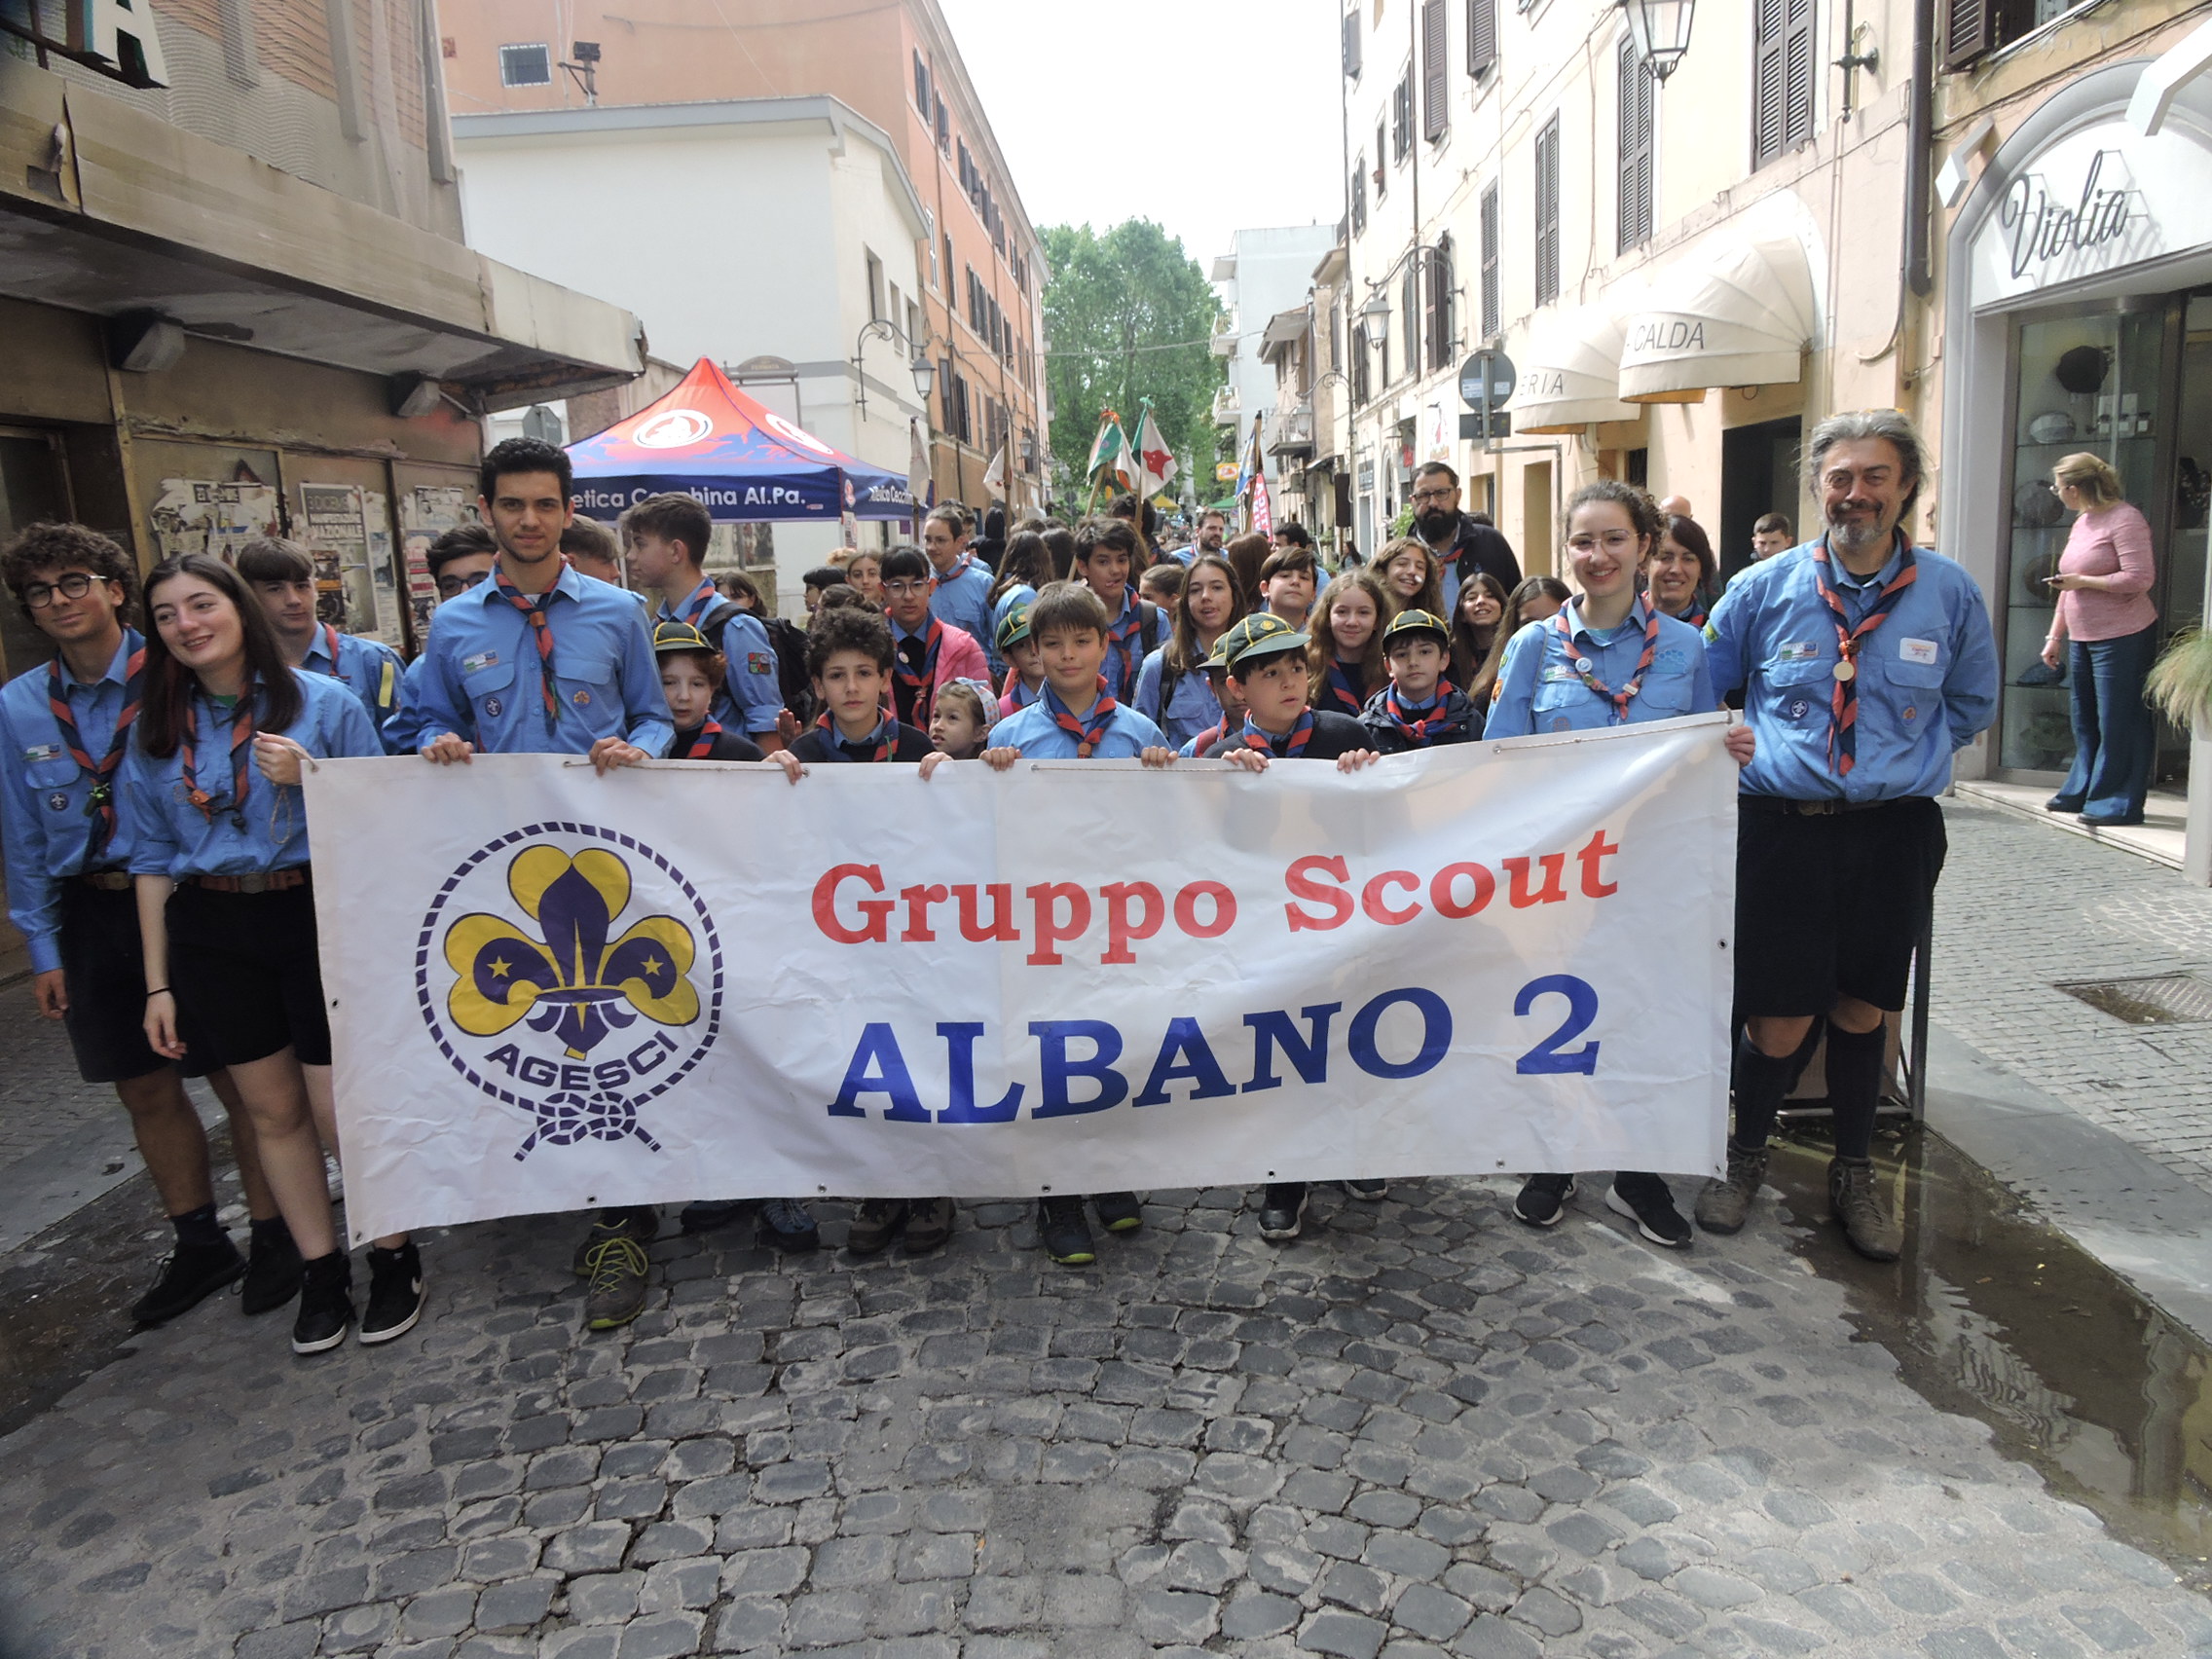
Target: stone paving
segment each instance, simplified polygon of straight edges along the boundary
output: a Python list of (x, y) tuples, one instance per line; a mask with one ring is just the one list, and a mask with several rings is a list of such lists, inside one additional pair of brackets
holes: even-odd
[[(699, 1652), (981, 1659), (1324, 1654), (1346, 1659), (1695, 1653), (2079, 1659), (2094, 1654), (2212, 1655), (2212, 1609), (1992, 1447), (1981, 1425), (1939, 1413), (1900, 1383), (1884, 1349), (1853, 1339), (1840, 1287), (1812, 1276), (1766, 1207), (1744, 1237), (1671, 1257), (1622, 1234), (1586, 1190), (1566, 1226), (1538, 1235), (1510, 1221), (1504, 1182), (1406, 1183), (1379, 1207), (1322, 1198), (1306, 1241), (1267, 1246), (1239, 1191), (1155, 1194), (1142, 1234), (1104, 1240), (1098, 1268), (1068, 1272), (1044, 1260), (1018, 1205), (970, 1206), (941, 1256), (778, 1260), (731, 1233), (654, 1245), (663, 1290), (629, 1331), (580, 1338), (569, 1219), (464, 1228), (426, 1242), (433, 1302), (423, 1327), (390, 1346), (293, 1361), (279, 1317), (248, 1325), (219, 1303), (154, 1334), (0, 1446), (1, 1572), (23, 1654), (531, 1655), (636, 1659)], [(848, 1212), (822, 1207), (832, 1243)]]
[(2152, 1159), (2212, 1191), (2212, 1023), (2131, 1026), (2055, 988), (2057, 982), (2173, 974), (2212, 968), (2212, 891), (2186, 883), (2178, 872), (2089, 839), (2046, 830), (2013, 813), (1954, 798), (1944, 801), (1951, 852), (1937, 893), (1932, 994), (1934, 1018), (2043, 1090), (2134, 1144)]

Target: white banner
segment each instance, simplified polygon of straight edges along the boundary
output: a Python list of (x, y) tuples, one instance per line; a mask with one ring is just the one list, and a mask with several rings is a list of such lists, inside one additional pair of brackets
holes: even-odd
[(1199, 762), (1151, 774), (1131, 762), (947, 763), (927, 783), (911, 767), (816, 766), (794, 787), (774, 767), (668, 762), (602, 777), (563, 756), (486, 756), (447, 769), (407, 758), (324, 761), (306, 783), (350, 1230), (354, 1237), (519, 1213), (744, 1196), (1016, 1196), (1290, 1180), (1626, 1168), (1716, 1172), (1725, 1124), (1736, 778), (1718, 717), (1398, 756), (1349, 777), (1325, 764), (1278, 764), (1257, 777)]

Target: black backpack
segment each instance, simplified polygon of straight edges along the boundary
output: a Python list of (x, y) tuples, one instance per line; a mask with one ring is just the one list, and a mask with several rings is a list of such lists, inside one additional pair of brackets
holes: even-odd
[(814, 713), (811, 683), (806, 668), (806, 643), (804, 633), (785, 618), (756, 615), (733, 600), (721, 599), (705, 613), (698, 625), (701, 633), (718, 651), (724, 651), (723, 637), (729, 620), (739, 614), (752, 615), (762, 624), (777, 658), (779, 694), (783, 703), (802, 727), (811, 722)]

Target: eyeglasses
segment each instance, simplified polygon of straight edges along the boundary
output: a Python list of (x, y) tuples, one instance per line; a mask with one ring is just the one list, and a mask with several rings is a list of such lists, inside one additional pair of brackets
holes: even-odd
[(491, 576), (492, 571), (488, 568), (465, 576), (441, 573), (435, 580), (436, 590), (444, 597), (454, 597), (483, 583)]
[(903, 598), (928, 595), (933, 591), (935, 583), (931, 581), (912, 581), (908, 580), (884, 583), (884, 592), (891, 597)]
[(54, 582), (34, 582), (26, 584), (21, 591), (21, 598), (27, 608), (38, 609), (49, 608), (54, 602), (56, 595), (72, 601), (84, 598), (95, 583), (112, 579), (77, 572), (68, 572)]
[(1585, 533), (1569, 536), (1567, 543), (1570, 550), (1586, 555), (1595, 551), (1602, 545), (1606, 552), (1617, 556), (1628, 552), (1636, 545), (1638, 538), (1633, 532), (1617, 531), (1599, 536)]
[(1410, 498), (1416, 506), (1426, 503), (1441, 503), (1448, 502), (1456, 491), (1452, 488), (1424, 491), (1416, 491)]

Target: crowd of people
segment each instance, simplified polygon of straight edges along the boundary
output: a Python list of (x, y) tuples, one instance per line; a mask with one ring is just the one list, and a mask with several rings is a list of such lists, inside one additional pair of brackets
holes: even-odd
[[(1693, 1215), (1708, 1233), (1740, 1231), (1759, 1191), (1778, 1109), (1825, 1038), (1834, 1214), (1862, 1253), (1894, 1259), (1901, 1238), (1870, 1163), (1886, 1013), (1898, 1010), (1944, 852), (1936, 793), (1995, 709), (1996, 661), (1982, 597), (1958, 565), (1913, 545), (1904, 528), (1926, 470), (1920, 438), (1898, 414), (1837, 415), (1810, 435), (1806, 473), (1824, 527), (1721, 584), (1710, 539), (1686, 512), (1614, 480), (1586, 484), (1566, 504), (1562, 580), (1523, 572), (1505, 537), (1460, 506), (1459, 478), (1439, 462), (1415, 476), (1412, 533), (1331, 573), (1304, 534), (1231, 536), (1220, 513), (1200, 514), (1187, 545), (1161, 550), (1150, 505), (1125, 498), (1106, 515), (977, 525), (954, 504), (929, 512), (919, 544), (855, 551), (805, 575), (806, 627), (773, 616), (748, 579), (708, 577), (709, 515), (686, 496), (658, 496), (629, 510), (615, 533), (572, 515), (568, 457), (533, 439), (500, 443), (481, 464), (481, 521), (447, 533), (426, 553), (440, 607), (413, 662), (316, 618), (313, 562), (285, 540), (166, 559), (143, 579), (118, 543), (80, 524), (37, 524), (0, 550), (0, 577), (55, 654), (0, 691), (9, 912), (28, 940), (40, 1012), (65, 1022), (83, 1077), (118, 1088), (176, 1239), (135, 1317), (158, 1324), (235, 1282), (249, 1315), (298, 1303), (291, 1345), (301, 1354), (402, 1335), (424, 1309), (423, 1256), (405, 1236), (371, 1243), (363, 1306), (332, 1216), (324, 1155), (338, 1150), (301, 772), (314, 757), (394, 755), (463, 767), (480, 752), (586, 756), (601, 775), (657, 758), (779, 765), (797, 787), (822, 764), (1012, 765), (1019, 758), (1216, 759), (1263, 778), (1273, 765), (1314, 759), (1355, 772), (1389, 755), (1489, 737), (1577, 731), (1741, 708), (1721, 738), (1741, 768), (1734, 1118), (1725, 1174), (1704, 1183)], [(591, 1329), (621, 1327), (646, 1304), (655, 1208), (603, 1210), (573, 1252)], [(845, 1239), (854, 1254), (941, 1247), (959, 1219), (944, 1197), (866, 1199)], [(1126, 1191), (1039, 1201), (1040, 1246), (1070, 1267), (1095, 1260), (1090, 1214), (1108, 1234), (1142, 1226), (1142, 1201)], [(242, 1255), (218, 1220), (206, 1140), (180, 1080), (204, 1076), (227, 1111), (251, 1234)], [(821, 1234), (804, 1202), (702, 1199), (677, 1224), (707, 1231), (749, 1217), (777, 1249), (815, 1249)], [(1659, 1174), (1617, 1172), (1604, 1200), (1657, 1245), (1685, 1247), (1694, 1234)], [(1574, 1171), (1532, 1171), (1512, 1207), (1527, 1226), (1555, 1226), (1574, 1194)], [(1271, 1183), (1256, 1205), (1264, 1238), (1299, 1236), (1309, 1187)], [(1384, 1182), (1351, 1180), (1351, 1198), (1381, 1199)]]

